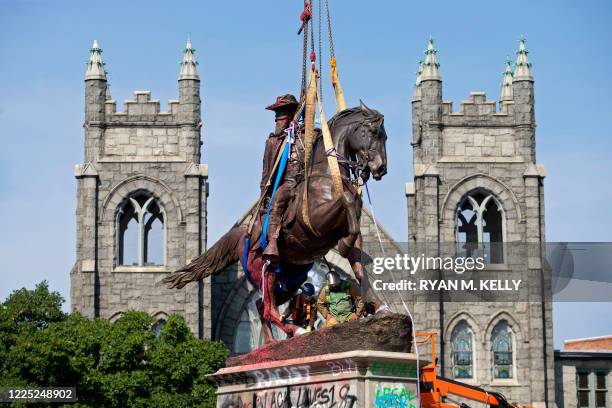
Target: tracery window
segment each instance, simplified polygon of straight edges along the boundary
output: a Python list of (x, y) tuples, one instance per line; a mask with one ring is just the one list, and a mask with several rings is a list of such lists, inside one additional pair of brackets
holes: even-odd
[(480, 190), (476, 190), (465, 197), (460, 204), (457, 210), (456, 221), (456, 240), (460, 254), (467, 257), (484, 257), (486, 263), (497, 264), (504, 262), (504, 233), (505, 216), (503, 208), (497, 199), (491, 194)]
[(453, 374), (454, 378), (463, 379), (469, 379), (474, 378), (473, 355), (473, 334), (469, 326), (465, 320), (463, 320), (456, 325), (451, 334), (452, 352), (452, 358)]
[(116, 222), (117, 246), (117, 265), (137, 266), (156, 265), (164, 265), (166, 261), (166, 216), (163, 208), (157, 199), (147, 192), (139, 192), (129, 197), (118, 211)]
[(513, 378), (514, 363), (513, 344), (513, 333), (507, 321), (501, 320), (493, 329), (491, 337), (493, 379), (509, 379)]

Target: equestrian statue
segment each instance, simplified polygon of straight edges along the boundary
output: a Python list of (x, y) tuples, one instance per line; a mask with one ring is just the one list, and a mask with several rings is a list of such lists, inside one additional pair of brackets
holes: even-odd
[[(387, 172), (386, 137), (383, 114), (362, 104), (358, 107), (341, 110), (327, 122), (333, 146), (324, 140), (326, 129), (315, 129), (311, 145), (304, 143), (304, 121), (299, 121), (301, 106), (293, 95), (282, 95), (267, 109), (275, 112), (275, 130), (266, 140), (262, 176), (260, 201), (251, 211), (249, 225), (236, 226), (226, 233), (209, 249), (186, 266), (162, 280), (172, 288), (182, 288), (187, 284), (222, 272), (228, 266), (240, 260), (248, 281), (262, 293), (257, 305), (266, 342), (272, 341), (271, 323), (275, 325), (290, 337), (303, 333), (304, 329), (285, 321), (276, 307), (290, 300), (305, 281), (314, 261), (323, 258), (333, 247), (349, 261), (356, 278), (363, 284), (367, 282), (367, 277), (361, 262), (361, 239), (359, 219), (362, 207), (360, 184), (366, 182), (370, 176), (379, 181)], [(338, 161), (339, 175), (335, 180), (341, 180), (341, 194), (337, 190), (329, 160), (332, 155)], [(377, 311), (386, 307), (369, 289), (369, 300)]]

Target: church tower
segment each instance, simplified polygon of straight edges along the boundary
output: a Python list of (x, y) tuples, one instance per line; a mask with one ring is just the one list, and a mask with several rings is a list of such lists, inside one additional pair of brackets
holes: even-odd
[(96, 40), (91, 47), (85, 78), (84, 162), (75, 166), (77, 185), (77, 256), (71, 275), (71, 308), (90, 318), (98, 317), (114, 321), (129, 309), (149, 312), (162, 325), (171, 313), (183, 315), (192, 331), (201, 338), (210, 336), (210, 282), (206, 280), (179, 290), (170, 290), (160, 283), (165, 276), (199, 255), (206, 247), (206, 204), (208, 192), (207, 164), (201, 164), (201, 115), (200, 82), (193, 48), (190, 39), (184, 49), (178, 81), (179, 100), (169, 100), (167, 112), (160, 112), (160, 101), (152, 99), (149, 91), (135, 91), (133, 100), (124, 101), (124, 111), (117, 111), (115, 101), (111, 98), (101, 48)]
[(443, 101), (442, 80), (434, 42), (430, 39), (418, 72), (412, 100), (414, 181), (405, 185), (408, 204), (408, 246), (436, 256), (451, 248), (455, 255), (482, 256), (486, 259), (485, 273), (495, 278), (504, 273), (520, 274), (529, 286), (519, 301), (510, 301), (493, 296), (488, 299), (450, 299), (441, 297), (421, 302), (417, 300), (413, 305), (416, 330), (432, 330), (439, 333), (439, 363), (444, 376), (502, 392), (511, 400), (542, 407), (554, 405), (551, 280), (543, 268), (539, 251), (545, 239), (543, 180), (545, 176), (544, 168), (536, 162), (535, 143), (534, 83), (524, 39), (520, 41), (514, 71), (510, 62), (505, 65), (499, 104), (486, 98), (484, 92), (472, 92), (457, 111), (453, 111), (452, 102)]

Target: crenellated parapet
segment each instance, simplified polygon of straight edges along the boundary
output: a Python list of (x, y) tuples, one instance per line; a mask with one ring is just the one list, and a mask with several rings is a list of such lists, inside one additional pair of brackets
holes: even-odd
[(442, 100), (443, 90), (440, 66), (437, 60), (437, 51), (429, 39), (424, 61), (420, 62), (414, 89), (412, 105), (414, 161), (416, 165), (429, 165), (447, 161), (494, 162), (526, 162), (535, 163), (535, 127), (533, 77), (524, 38), (520, 42), (514, 69), (510, 61), (506, 61), (502, 79), (499, 101), (489, 100), (484, 92), (471, 92), (468, 99), (460, 102), (458, 108), (453, 108), (453, 102)]
[(476, 126), (480, 125), (505, 126), (514, 126), (514, 101), (501, 101), (487, 100), (485, 92), (471, 92), (468, 99), (460, 102), (459, 111), (453, 111), (453, 101), (442, 101), (442, 119), (444, 124), (450, 126)]
[(151, 95), (150, 91), (134, 91), (134, 100), (128, 100), (124, 101), (124, 111), (117, 111), (116, 100), (106, 100), (105, 107), (106, 122), (114, 124), (124, 122), (154, 122), (162, 124), (171, 124), (179, 121), (179, 100), (169, 100), (167, 111), (162, 112), (160, 108), (160, 101), (151, 99)]
[(161, 111), (160, 101), (151, 97), (151, 91), (135, 91), (133, 99), (125, 101), (123, 111), (118, 111), (116, 101), (111, 98), (102, 56), (102, 51), (96, 40), (91, 49), (85, 79), (85, 162), (199, 162), (201, 141), (201, 114), (200, 81), (194, 54), (195, 50), (189, 40), (184, 50), (178, 82), (178, 100), (169, 100), (167, 111)]

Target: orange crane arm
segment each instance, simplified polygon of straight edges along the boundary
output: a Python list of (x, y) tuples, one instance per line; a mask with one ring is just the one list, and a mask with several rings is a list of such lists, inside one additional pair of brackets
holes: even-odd
[(455, 405), (442, 403), (442, 398), (453, 395), (484, 403), (492, 407), (507, 408), (516, 408), (516, 406), (509, 403), (501, 394), (493, 392), (488, 392), (479, 387), (472, 386), (448, 379), (442, 377), (436, 376), (435, 380), (429, 383), (425, 382), (421, 382), (421, 393), (423, 401), (429, 400), (428, 404), (423, 403), (423, 407), (439, 408), (456, 407)]
[[(438, 376), (436, 370), (435, 336), (436, 332), (418, 332), (414, 334), (421, 340), (417, 340), (417, 344), (423, 344), (427, 342), (431, 342), (431, 352), (432, 362), (420, 369), (420, 388), (421, 404), (423, 408), (457, 408), (456, 404), (450, 404), (443, 402), (443, 399), (449, 395), (453, 395), (484, 403), (491, 407), (508, 408), (529, 408), (527, 407), (522, 407), (509, 403), (502, 394), (494, 392), (489, 392), (479, 387), (469, 385), (442, 377)], [(461, 404), (462, 408), (468, 405)]]

